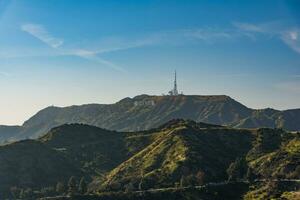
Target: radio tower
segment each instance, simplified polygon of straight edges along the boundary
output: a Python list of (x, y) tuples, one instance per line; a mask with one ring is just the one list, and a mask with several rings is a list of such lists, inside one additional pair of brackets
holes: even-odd
[(169, 93), (169, 95), (174, 96), (175, 96), (179, 95), (177, 87), (177, 74), (175, 69), (175, 76), (174, 83), (174, 87)]
[(178, 95), (177, 84), (177, 74), (175, 69), (175, 75), (174, 84), (173, 95), (177, 96)]

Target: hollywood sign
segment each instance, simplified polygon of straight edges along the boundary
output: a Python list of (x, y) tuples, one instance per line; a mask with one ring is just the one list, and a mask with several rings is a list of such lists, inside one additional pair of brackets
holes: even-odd
[(154, 100), (144, 100), (142, 101), (136, 101), (134, 102), (134, 106), (155, 106), (155, 104)]

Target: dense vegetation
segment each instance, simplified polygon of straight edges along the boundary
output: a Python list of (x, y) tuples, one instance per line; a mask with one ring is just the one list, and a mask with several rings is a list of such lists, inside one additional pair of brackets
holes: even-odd
[[(284, 196), (288, 198), (295, 196), (300, 183), (294, 182), (281, 182), (286, 179), (300, 179), (300, 133), (287, 132), (281, 129), (237, 129), (183, 120), (172, 120), (158, 128), (137, 132), (121, 132), (111, 131), (87, 125), (77, 124), (63, 125), (52, 129), (44, 136), (36, 140), (26, 140), (6, 145), (0, 147), (0, 199), (10, 198), (33, 199), (48, 196), (72, 195), (68, 197), (59, 197), (55, 199), (141, 199), (153, 199), (157, 198), (170, 199), (196, 199), (200, 197), (204, 199), (265, 199), (270, 196), (277, 198)], [(144, 191), (142, 194), (134, 191)], [(201, 185), (205, 187), (194, 188)], [(83, 196), (87, 193), (91, 195)]]
[(93, 104), (61, 108), (52, 106), (40, 111), (21, 126), (15, 126), (11, 127), (5, 126), (0, 126), (0, 143), (29, 138), (37, 138), (44, 134), (54, 127), (68, 123), (82, 123), (112, 130), (125, 131), (133, 131), (146, 130), (160, 125), (172, 119), (177, 118), (189, 119), (196, 121), (229, 126), (239, 128), (257, 128), (262, 127), (279, 128), (283, 128), (287, 130), (300, 130), (300, 109), (281, 111), (270, 109), (254, 110), (247, 107), (227, 96), (189, 96), (185, 95), (175, 96), (155, 96), (142, 95), (132, 98), (126, 98), (114, 104), (105, 105), (101, 104)]
[(235, 184), (231, 183), (223, 186), (209, 186), (197, 189), (193, 188), (181, 188), (167, 189), (159, 191), (132, 192), (106, 192), (96, 195), (79, 195), (71, 197), (59, 197), (51, 199), (53, 200), (197, 200), (201, 199), (208, 200), (227, 200), (240, 199), (243, 195), (249, 189), (247, 184)]

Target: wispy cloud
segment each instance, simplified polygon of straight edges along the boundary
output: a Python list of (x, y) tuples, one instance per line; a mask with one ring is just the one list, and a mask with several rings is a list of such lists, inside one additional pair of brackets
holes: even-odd
[(240, 30), (243, 31), (250, 33), (254, 33), (267, 35), (272, 37), (276, 37), (283, 41), (290, 48), (298, 53), (300, 53), (300, 28), (298, 27), (287, 27), (283, 25), (280, 23), (272, 22), (260, 24), (256, 24), (242, 23), (236, 22), (232, 24)]
[[(87, 55), (95, 54), (99, 55), (105, 53), (109, 53), (131, 49), (136, 48), (151, 46), (164, 45), (183, 45), (200, 41), (204, 41), (209, 43), (213, 43), (222, 40), (227, 40), (235, 38), (241, 36), (237, 31), (230, 29), (227, 30), (215, 28), (197, 28), (193, 29), (188, 29), (166, 30), (137, 35), (133, 37), (125, 38), (127, 37), (118, 37), (118, 36), (114, 38), (110, 37), (107, 40), (112, 42), (108, 44), (104, 41), (99, 43), (98, 47), (94, 48), (91, 50), (76, 50), (69, 52), (65, 52), (66, 54), (71, 53)], [(104, 42), (107, 45), (103, 45)], [(106, 38), (102, 39), (106, 40)]]
[(192, 42), (198, 41), (202, 41), (210, 43), (213, 43), (222, 40), (229, 40), (240, 36), (238, 34), (235, 30), (231, 29), (223, 29), (211, 27), (206, 28), (181, 29), (168, 31), (162, 31), (151, 34), (146, 38), (143, 40), (145, 40), (144, 45), (155, 44), (186, 44)]
[(56, 50), (55, 53), (51, 52), (51, 55), (66, 56), (75, 56), (105, 65), (115, 70), (122, 71), (126, 70), (110, 61), (109, 61), (102, 58), (101, 54), (108, 53), (136, 48), (151, 46), (168, 45), (184, 45), (192, 43), (203, 42), (211, 44), (221, 41), (240, 39), (245, 37), (255, 39), (257, 34), (278, 38), (296, 52), (300, 53), (300, 29), (296, 27), (292, 28), (283, 26), (276, 22), (271, 22), (260, 24), (256, 24), (237, 22), (233, 22), (233, 26), (225, 28), (215, 27), (169, 30), (164, 30), (150, 33), (138, 34), (134, 36), (124, 37), (115, 37), (103, 38), (99, 43), (88, 46), (76, 45), (68, 49), (67, 45), (62, 45), (65, 41), (62, 39), (56, 38), (41, 25), (35, 24), (25, 24), (21, 26), (21, 29), (26, 32), (37, 38), (51, 47)]
[(96, 63), (102, 64), (111, 68), (117, 71), (123, 72), (127, 72), (123, 68), (117, 65), (112, 62), (102, 58), (97, 54), (101, 54), (101, 53), (97, 51), (92, 51), (83, 49), (79, 49), (73, 50), (73, 49), (71, 50), (67, 50), (62, 54), (66, 55), (77, 56), (84, 59), (89, 60)]
[(50, 34), (42, 25), (36, 24), (24, 24), (21, 26), (21, 30), (26, 32), (40, 40), (46, 44), (52, 47), (53, 48), (57, 48), (61, 46), (64, 42), (62, 39), (58, 38), (55, 37)]
[(262, 27), (254, 24), (244, 23), (237, 22), (233, 22), (233, 25), (239, 29), (245, 31), (254, 32), (265, 33), (265, 29)]
[(77, 50), (70, 52), (70, 55), (73, 55), (78, 56), (82, 58), (90, 60), (97, 63), (103, 64), (110, 67), (111, 68), (118, 71), (124, 72), (126, 71), (122, 68), (109, 61), (106, 60), (98, 56), (97, 55), (98, 52), (89, 51), (89, 50), (80, 49), (78, 50)]
[[(37, 24), (24, 24), (21, 26), (21, 30), (26, 32), (35, 37), (49, 46), (55, 49), (56, 49), (60, 48), (58, 52), (57, 50), (57, 56), (64, 55), (68, 55), (77, 56), (81, 58), (85, 59), (98, 63), (103, 64), (115, 70), (124, 72), (125, 70), (111, 62), (104, 59), (96, 55), (103, 52), (85, 50), (81, 49), (78, 50), (68, 49), (61, 48), (61, 47), (64, 42), (64, 40), (53, 36), (41, 25)], [(119, 49), (115, 49), (113, 50), (117, 50)]]
[(115, 43), (109, 47), (92, 50), (83, 49), (83, 48), (67, 50), (62, 53), (65, 55), (72, 55), (87, 59), (99, 63), (104, 64), (118, 71), (126, 72), (125, 70), (117, 65), (98, 56), (104, 53), (109, 53), (131, 49), (136, 48), (151, 46), (160, 45), (180, 45), (195, 41), (203, 41), (211, 43), (216, 41), (220, 39), (231, 39), (236, 37), (235, 33), (229, 30), (223, 31), (215, 29), (210, 28), (208, 29), (184, 29), (168, 31), (162, 31), (151, 33), (133, 38), (117, 38), (117, 43)]
[(300, 54), (300, 28), (296, 28), (288, 30), (282, 32), (281, 34), (281, 38), (285, 43), (286, 44), (292, 49)]

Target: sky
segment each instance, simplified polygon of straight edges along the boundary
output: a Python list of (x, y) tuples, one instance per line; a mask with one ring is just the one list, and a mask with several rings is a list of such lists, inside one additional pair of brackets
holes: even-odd
[(125, 97), (133, 97), (140, 94), (164, 95), (172, 88), (174, 69), (178, 74), (178, 88), (185, 94), (210, 95), (228, 95), (247, 106), (253, 108), (262, 108), (271, 107), (279, 110), (300, 108), (300, 0), (251, 0), (247, 1), (233, 0), (115, 0), (50, 0), (46, 1), (36, 0), (0, 0), (0, 124), (21, 124), (41, 109), (51, 105), (64, 106), (92, 103), (114, 103)]

